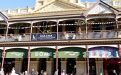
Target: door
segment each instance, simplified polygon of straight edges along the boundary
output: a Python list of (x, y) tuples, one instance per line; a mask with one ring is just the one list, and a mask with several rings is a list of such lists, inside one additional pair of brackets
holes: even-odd
[(91, 58), (89, 60), (89, 69), (90, 75), (96, 75), (96, 66), (95, 59)]
[(110, 60), (104, 61), (104, 71), (105, 75), (112, 75), (114, 69), (115, 71), (116, 69), (116, 73), (119, 74), (119, 64), (117, 60), (118, 59), (114, 59)]

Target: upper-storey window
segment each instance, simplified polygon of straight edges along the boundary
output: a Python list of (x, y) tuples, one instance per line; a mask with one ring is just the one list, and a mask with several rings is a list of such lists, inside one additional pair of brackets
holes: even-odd
[(96, 24), (96, 23), (92, 25), (92, 29), (93, 31), (97, 31), (101, 30), (101, 25), (100, 24)]
[(113, 30), (114, 28), (114, 23), (109, 22), (109, 23), (104, 26), (106, 26), (106, 30)]
[(19, 30), (19, 34), (24, 34), (25, 32), (24, 26), (21, 26)]
[(91, 3), (90, 2), (89, 7), (92, 7), (93, 5), (93, 3)]
[(74, 25), (67, 25), (70, 24), (75, 24), (75, 20), (70, 20), (72, 21), (66, 21), (67, 26), (66, 24), (65, 28), (66, 26), (66, 31), (68, 31), (75, 32), (76, 30), (76, 26)]
[(121, 1), (116, 1), (115, 4), (116, 6), (121, 5)]

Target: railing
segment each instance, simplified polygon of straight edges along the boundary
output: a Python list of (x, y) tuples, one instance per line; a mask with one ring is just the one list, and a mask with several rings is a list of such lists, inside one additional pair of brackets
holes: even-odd
[[(14, 42), (19, 41), (38, 41), (51, 40), (49, 41), (53, 40), (57, 40), (57, 33), (48, 33), (44, 34), (38, 33), (32, 33), (31, 37), (30, 34), (8, 34), (6, 40), (7, 41), (16, 41)], [(117, 37), (117, 32), (115, 31), (107, 31), (95, 32), (89, 31), (87, 34), (87, 39), (100, 39), (115, 38), (121, 38), (121, 33), (120, 31)], [(80, 34), (73, 32), (67, 32), (65, 35), (61, 32), (58, 33), (58, 40), (68, 40), (81, 39), (79, 40), (84, 39), (86, 39), (86, 34), (84, 30), (81, 34)], [(0, 35), (0, 42), (4, 42), (5, 40), (5, 35)]]

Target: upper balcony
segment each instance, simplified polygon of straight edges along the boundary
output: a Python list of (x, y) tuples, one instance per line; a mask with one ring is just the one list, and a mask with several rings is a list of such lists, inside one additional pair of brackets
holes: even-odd
[[(74, 32), (66, 32), (52, 33), (47, 33), (43, 34), (39, 33), (25, 34), (8, 34), (6, 38), (6, 41), (41, 41), (47, 40), (45, 41), (50, 40), (72, 40), (79, 39), (77, 40), (90, 39), (101, 39), (116, 38), (121, 38), (121, 32), (118, 33), (118, 37), (117, 34), (117, 32), (115, 31), (97, 31), (99, 32), (92, 31), (94, 32), (90, 31), (88, 32), (86, 37), (86, 33), (87, 32), (83, 31), (81, 32), (76, 32), (78, 33)], [(0, 42), (1, 42), (5, 41), (5, 35), (0, 35)]]
[[(90, 39), (105, 39), (112, 38), (116, 39), (117, 38), (121, 38), (120, 24), (121, 22), (118, 22), (118, 30), (114, 19), (107, 19), (111, 21), (107, 21), (106, 22), (107, 18), (101, 19), (105, 22), (98, 21), (100, 20), (100, 18), (98, 19), (88, 20), (87, 26), (82, 20), (68, 20), (60, 21), (57, 25), (57, 22), (53, 21), (41, 21), (32, 24), (32, 25), (28, 23), (17, 23), (9, 25), (8, 29), (6, 29), (6, 26), (1, 24), (0, 27), (0, 42), (9, 41), (40, 41), (51, 40), (49, 41), (56, 40), (72, 40), (79, 39), (77, 40)], [(5, 34), (6, 32), (6, 36)]]

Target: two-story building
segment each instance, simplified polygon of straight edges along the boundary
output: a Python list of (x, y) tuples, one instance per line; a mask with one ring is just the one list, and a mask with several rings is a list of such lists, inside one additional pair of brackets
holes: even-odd
[(80, 2), (80, 0), (36, 0), (36, 5), (35, 7), (31, 7), (27, 6), (26, 8), (11, 9), (7, 10), (1, 10), (0, 17), (1, 17), (0, 24), (0, 49), (1, 63), (0, 61), (1, 68), (4, 68), (4, 72), (10, 72), (13, 66), (14, 68), (15, 66), (16, 73), (21, 72), (28, 71), (30, 72), (32, 68), (39, 72), (42, 70), (47, 71), (49, 75), (52, 75), (56, 69), (58, 69), (60, 74), (62, 70), (65, 70), (67, 74), (68, 73), (75, 73), (79, 75), (83, 73), (90, 73), (90, 75), (109, 74), (111, 73), (114, 68), (118, 74), (121, 71), (120, 60), (118, 56), (118, 51), (120, 50), (121, 44), (120, 46), (121, 40), (121, 34), (120, 30), (121, 26), (121, 11), (120, 13), (121, 7), (121, 1), (119, 0), (102, 1), (100, 0), (97, 2)]

